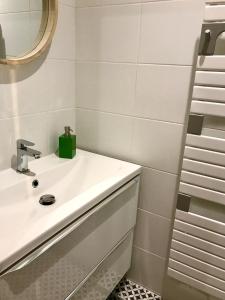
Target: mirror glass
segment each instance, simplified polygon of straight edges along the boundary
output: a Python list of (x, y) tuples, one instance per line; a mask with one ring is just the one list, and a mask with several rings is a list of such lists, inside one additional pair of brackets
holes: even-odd
[(48, 19), (48, 1), (44, 0), (0, 0), (0, 59), (6, 59), (23, 57), (24, 56), (35, 48), (41, 40), (44, 34)]

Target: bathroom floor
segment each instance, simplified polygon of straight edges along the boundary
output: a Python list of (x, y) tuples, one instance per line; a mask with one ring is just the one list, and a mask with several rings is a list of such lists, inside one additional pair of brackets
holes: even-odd
[(123, 279), (116, 287), (110, 296), (109, 296), (107, 300), (139, 300), (143, 299), (148, 300), (161, 300), (161, 297), (148, 290), (141, 286), (129, 280), (125, 279)]

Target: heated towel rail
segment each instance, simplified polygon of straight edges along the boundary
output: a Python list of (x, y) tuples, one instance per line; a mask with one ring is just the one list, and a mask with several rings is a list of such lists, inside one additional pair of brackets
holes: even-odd
[[(215, 43), (219, 35), (225, 31), (225, 2), (213, 1), (213, 5), (206, 3), (204, 24), (203, 24), (197, 65), (187, 133), (182, 167), (174, 226), (170, 254), (168, 272), (169, 276), (220, 299), (225, 299), (225, 55), (216, 55), (215, 50)], [(192, 209), (196, 200), (198, 204), (198, 209)]]

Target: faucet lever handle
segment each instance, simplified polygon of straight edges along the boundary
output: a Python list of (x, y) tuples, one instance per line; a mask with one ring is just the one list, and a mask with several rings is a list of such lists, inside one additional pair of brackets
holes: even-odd
[(17, 142), (17, 148), (19, 148), (27, 146), (34, 146), (35, 144), (35, 143), (22, 139), (18, 139)]

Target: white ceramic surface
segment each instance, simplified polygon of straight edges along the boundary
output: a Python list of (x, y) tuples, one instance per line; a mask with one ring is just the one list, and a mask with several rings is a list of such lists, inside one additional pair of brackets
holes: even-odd
[[(59, 3), (59, 16), (56, 31), (49, 51), (38, 59), (31, 63), (19, 66), (9, 67), (0, 64), (0, 136), (6, 136), (5, 131), (7, 127), (7, 138), (4, 139), (4, 147), (0, 147), (0, 170), (9, 168), (11, 158), (16, 152), (16, 139), (21, 137), (36, 142), (35, 147), (43, 153), (43, 156), (55, 152), (56, 146), (54, 142), (63, 131), (64, 125), (70, 125), (74, 130), (75, 120), (75, 47), (75, 9), (71, 6), (75, 0), (61, 0)], [(12, 11), (11, 8), (17, 4), (22, 7), (23, 2), (25, 11), (29, 4), (35, 4), (40, 0), (22, 0), (18, 1), (12, 0), (6, 0), (4, 8), (1, 0), (0, 9), (6, 13)]]
[[(0, 234), (1, 238), (0, 257), (0, 272), (8, 267), (36, 247), (72, 221), (80, 216), (135, 176), (139, 174), (141, 169), (139, 166), (129, 163), (95, 154), (80, 150), (77, 150), (77, 155), (73, 160), (60, 159), (54, 154), (30, 163), (30, 169), (37, 174), (35, 177), (30, 177), (16, 173), (14, 170), (10, 169), (0, 172), (0, 179), (1, 185), (0, 190)], [(53, 194), (56, 198), (56, 203), (50, 206), (43, 206), (39, 204), (39, 197), (45, 194)], [(34, 179), (39, 179), (39, 186), (35, 189), (31, 186)]]
[[(178, 1), (140, 0), (76, 0), (76, 7), (76, 111), (76, 131), (79, 137), (79, 147), (118, 158), (132, 161), (145, 166), (141, 188), (139, 207), (153, 214), (157, 214), (163, 217), (172, 218), (174, 206), (174, 196), (176, 192), (176, 183), (185, 116), (185, 109), (188, 105), (189, 97), (190, 76), (200, 34), (204, 12), (203, 1), (189, 0)], [(150, 248), (135, 251), (134, 255), (132, 275), (133, 280), (156, 291), (161, 292), (163, 274), (166, 264), (166, 259), (159, 256), (167, 249), (162, 246), (156, 256), (148, 252)], [(137, 222), (151, 223), (152, 214), (145, 214), (147, 221), (140, 217)], [(148, 241), (150, 236), (148, 230), (143, 230), (140, 239)], [(168, 229), (164, 232), (156, 233), (162, 240)]]

